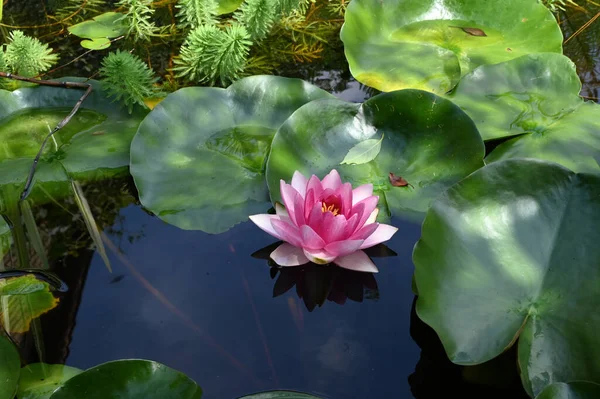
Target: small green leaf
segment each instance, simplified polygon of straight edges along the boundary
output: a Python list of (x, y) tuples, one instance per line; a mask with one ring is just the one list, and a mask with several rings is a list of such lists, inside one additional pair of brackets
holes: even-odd
[(31, 294), (35, 292), (42, 291), (46, 289), (47, 285), (43, 282), (37, 279), (31, 275), (27, 275), (20, 277), (12, 278), (4, 280), (4, 284), (0, 285), (0, 296), (13, 295), (24, 295)]
[(11, 341), (4, 336), (0, 335), (0, 398), (5, 398), (9, 399), (13, 398), (18, 384), (21, 363), (19, 353)]
[(82, 38), (92, 39), (103, 38), (115, 38), (126, 33), (127, 28), (123, 21), (124, 14), (113, 12), (107, 12), (96, 17), (91, 20), (85, 21), (75, 25), (68, 27), (69, 32), (72, 34)]
[(360, 142), (350, 149), (345, 157), (340, 164), (362, 164), (367, 163), (375, 159), (381, 150), (381, 146), (384, 135), (379, 139), (370, 139)]
[(75, 398), (96, 399), (118, 398), (123, 399), (198, 399), (202, 397), (202, 390), (196, 383), (184, 374), (159, 363), (146, 360), (128, 359), (109, 362), (91, 368), (71, 378), (54, 392), (50, 399), (71, 399)]
[[(0, 322), (8, 332), (21, 333), (29, 331), (32, 321), (43, 314), (51, 310), (57, 306), (59, 301), (50, 291), (49, 285), (43, 281), (44, 288), (39, 290), (38, 281), (32, 276), (26, 276), (17, 278), (20, 279), (29, 279), (30, 288), (33, 292), (25, 294), (5, 295), (0, 298)], [(10, 280), (0, 280), (0, 292), (3, 291), (3, 287), (9, 284)], [(21, 287), (25, 292), (28, 288), (24, 281)], [(13, 290), (20, 287), (13, 286), (11, 290)]]
[(111, 41), (107, 38), (95, 38), (91, 39), (86, 39), (81, 41), (80, 43), (83, 48), (85, 48), (93, 50), (100, 50), (105, 49), (111, 46)]
[(49, 399), (53, 393), (57, 388), (76, 375), (80, 374), (82, 370), (64, 365), (58, 364), (32, 363), (21, 369), (18, 387), (17, 395), (19, 399)]

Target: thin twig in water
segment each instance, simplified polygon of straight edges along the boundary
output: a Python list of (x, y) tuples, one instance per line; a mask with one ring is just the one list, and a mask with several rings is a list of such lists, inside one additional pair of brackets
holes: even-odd
[(53, 81), (28, 78), (22, 76), (14, 75), (10, 73), (0, 72), (0, 77), (33, 83), (41, 85), (71, 89), (85, 89), (84, 93), (76, 103), (71, 111), (44, 139), (31, 167), (25, 186), (20, 197), (20, 201), (23, 201), (29, 194), (32, 187), (32, 183), (36, 168), (47, 142), (54, 134), (68, 123), (80, 108), (83, 102), (92, 92), (92, 85), (88, 83), (78, 82)]

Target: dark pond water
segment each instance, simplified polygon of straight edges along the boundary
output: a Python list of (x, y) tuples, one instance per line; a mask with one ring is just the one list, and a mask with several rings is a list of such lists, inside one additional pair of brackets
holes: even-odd
[[(295, 389), (327, 398), (435, 398), (457, 395), (464, 398), (525, 398), (515, 369), (515, 354), (510, 352), (493, 362), (479, 367), (459, 367), (449, 363), (434, 332), (421, 322), (414, 313), (412, 248), (420, 235), (420, 224), (396, 219), (392, 223), (400, 229), (390, 242), (371, 255), (387, 255), (373, 258), (381, 272), (375, 275), (346, 272), (333, 266), (298, 268), (282, 273), (272, 268), (257, 252), (275, 241), (248, 221), (219, 236), (177, 229), (144, 211), (135, 198), (135, 188), (128, 178), (85, 186), (86, 195), (99, 224), (112, 244), (106, 245), (113, 272), (109, 274), (99, 254), (95, 252), (82, 219), (71, 199), (58, 206), (46, 205), (35, 211), (44, 236), (52, 268), (70, 287), (58, 307), (41, 318), (41, 328), (44, 333), (44, 361), (84, 368), (120, 358), (142, 358), (155, 360), (186, 373), (203, 387), (205, 398), (233, 398), (259, 391), (275, 389)], [(345, 66), (324, 63), (311, 67), (289, 66), (284, 75), (303, 77), (348, 101), (362, 101), (373, 94), (351, 79)], [(582, 94), (593, 98), (598, 96), (598, 28), (570, 42), (565, 51), (577, 64), (585, 85)], [(20, 337), (25, 360), (32, 362), (40, 360), (31, 334)], [(585, 22), (586, 13), (566, 17), (573, 30)]]

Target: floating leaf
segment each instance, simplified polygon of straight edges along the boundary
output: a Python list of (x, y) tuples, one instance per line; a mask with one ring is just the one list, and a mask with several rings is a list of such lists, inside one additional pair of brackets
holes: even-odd
[(202, 395), (202, 390), (197, 384), (184, 374), (159, 363), (146, 360), (129, 359), (105, 363), (89, 369), (73, 377), (67, 381), (52, 394), (51, 399), (71, 399), (75, 398), (96, 399), (118, 398), (123, 399), (199, 399)]
[[(23, 333), (29, 331), (32, 320), (38, 317), (54, 308), (58, 305), (59, 300), (53, 296), (47, 283), (38, 281), (32, 276), (17, 277), (17, 279), (23, 279), (21, 287), (27, 287), (31, 292), (25, 294), (5, 295), (0, 297), (0, 322), (6, 331), (13, 333)], [(12, 279), (0, 280), (0, 291), (1, 293), (6, 285), (13, 284), (5, 289), (8, 291), (15, 290), (15, 282), (10, 283)], [(43, 284), (44, 288), (40, 290), (38, 285)]]
[(577, 381), (568, 383), (558, 382), (550, 385), (537, 396), (536, 399), (595, 399), (600, 398), (600, 385), (595, 383), (584, 381)]
[(360, 142), (350, 149), (345, 157), (340, 164), (362, 164), (367, 163), (371, 161), (376, 158), (379, 153), (381, 149), (381, 144), (383, 140), (384, 135), (379, 139), (370, 139)]
[(419, 295), (415, 309), (420, 318), (434, 329), (439, 336), (449, 357), (453, 362), (464, 365), (479, 364), (498, 356), (518, 340), (518, 362), (524, 387), (531, 396), (539, 394), (547, 385), (557, 381), (586, 380), (600, 382), (600, 346), (597, 339), (600, 317), (595, 306), (600, 300), (600, 248), (597, 244), (600, 238), (600, 175), (577, 174), (553, 163), (520, 159), (493, 163), (475, 172), (449, 189), (434, 202), (422, 225), (422, 237), (414, 248), (415, 279)]
[(33, 276), (29, 275), (25, 275), (25, 276), (14, 278), (4, 280), (4, 284), (0, 284), (0, 296), (13, 295), (24, 295), (31, 294), (37, 292), (46, 290), (47, 286), (44, 282), (40, 281)]
[(240, 399), (320, 399), (320, 398), (312, 395), (300, 392), (292, 391), (266, 391), (268, 392), (263, 392), (250, 395), (239, 398)]
[[(420, 90), (403, 90), (375, 96), (361, 105), (332, 99), (314, 101), (297, 110), (279, 129), (273, 140), (271, 151), (267, 164), (267, 179), (272, 201), (280, 201), (279, 184), (280, 178), (289, 182), (296, 169), (305, 175), (317, 174), (321, 178), (332, 169), (336, 168), (344, 181), (351, 182), (354, 187), (368, 183), (373, 184), (376, 195), (380, 196), (380, 220), (385, 220), (389, 214), (421, 213), (427, 210), (431, 201), (447, 188), (483, 165), (483, 143), (472, 121), (456, 106), (449, 101)], [(385, 134), (379, 155), (369, 162), (359, 165), (339, 165), (350, 149), (362, 142)], [(415, 189), (405, 190), (396, 188), (389, 181), (389, 172), (403, 177), (413, 185)]]
[[(36, 203), (50, 200), (49, 195), (60, 198), (70, 193), (70, 178), (85, 180), (104, 178), (127, 172), (130, 144), (140, 122), (147, 112), (138, 107), (131, 115), (122, 107), (116, 105), (102, 93), (101, 83), (89, 80), (94, 89), (70, 122), (60, 130), (49, 140), (36, 170), (34, 187), (28, 199)], [(9, 185), (16, 194), (22, 190), (36, 155), (45, 136), (68, 114), (83, 94), (83, 90), (39, 86), (32, 88), (24, 88), (11, 92), (0, 90), (0, 191), (7, 192)], [(4, 213), (6, 203), (0, 202), (0, 213)], [(62, 78), (68, 81), (82, 81), (82, 78)], [(93, 135), (98, 131), (103, 131), (104, 135)]]
[(68, 380), (76, 375), (80, 374), (82, 370), (64, 365), (60, 364), (54, 364), (34, 363), (28, 365), (21, 369), (17, 394), (18, 399), (49, 399), (54, 391)]
[(352, 0), (348, 6), (341, 34), (345, 52), (353, 76), (362, 83), (382, 91), (391, 91), (406, 88), (418, 88), (442, 94), (453, 88), (464, 75), (478, 66), (506, 61), (529, 53), (548, 52), (562, 53), (562, 33), (551, 12), (537, 0), (472, 0), (450, 1), (426, 0)]
[(228, 14), (233, 12), (237, 10), (240, 6), (242, 4), (243, 0), (217, 0), (218, 7), (217, 12), (218, 15)]
[(0, 337), (0, 398), (5, 398), (9, 399), (13, 398), (16, 390), (19, 378), (21, 361), (18, 351), (10, 340), (1, 334)]
[(84, 48), (85, 48), (93, 50), (100, 50), (105, 49), (110, 47), (111, 43), (110, 39), (104, 38), (93, 38), (95, 39), (91, 39), (81, 40), (80, 45)]
[(237, 81), (227, 89), (203, 87), (185, 88), (171, 94), (156, 106), (142, 123), (132, 143), (131, 170), (143, 205), (165, 221), (183, 229), (198, 229), (210, 233), (221, 233), (255, 213), (265, 212), (270, 206), (264, 175), (264, 163), (275, 131), (298, 107), (312, 100), (331, 96), (318, 88), (300, 80), (271, 76), (254, 76)]
[(581, 84), (574, 65), (568, 58), (559, 54), (546, 53), (530, 55), (499, 64), (482, 66), (463, 78), (450, 98), (473, 119), (485, 140), (515, 136), (510, 140), (497, 146), (486, 159), (488, 163), (510, 158), (537, 158), (559, 163), (577, 172), (599, 172), (600, 168), (596, 160), (600, 155), (600, 105), (579, 98)]
[(110, 47), (110, 39), (124, 35), (127, 31), (127, 26), (124, 20), (124, 13), (108, 12), (95, 17), (91, 20), (85, 21), (68, 27), (69, 32), (79, 37), (87, 39), (81, 42), (82, 47), (90, 49), (98, 50)]

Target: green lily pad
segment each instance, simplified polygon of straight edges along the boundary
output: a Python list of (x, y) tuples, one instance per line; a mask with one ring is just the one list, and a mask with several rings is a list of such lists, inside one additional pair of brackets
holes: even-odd
[(19, 378), (21, 362), (19, 354), (17, 350), (11, 341), (3, 335), (0, 335), (0, 398), (13, 398), (16, 390)]
[[(129, 146), (140, 122), (147, 112), (139, 108), (129, 115), (126, 108), (114, 103), (103, 94), (100, 82), (90, 81), (94, 89), (70, 122), (60, 130), (49, 140), (36, 170), (34, 190), (29, 198), (36, 199), (47, 199), (48, 194), (59, 197), (70, 191), (69, 178), (86, 180), (111, 176), (126, 172), (129, 161)], [(17, 191), (23, 188), (34, 158), (44, 138), (71, 110), (84, 92), (80, 90), (40, 86), (32, 88), (24, 88), (12, 92), (0, 91), (0, 192), (5, 191), (7, 185), (15, 187)], [(82, 81), (82, 78), (63, 78), (68, 81)], [(4, 207), (0, 200), (0, 214)]]
[(218, 11), (217, 13), (218, 15), (222, 15), (234, 12), (235, 11), (239, 8), (243, 1), (244, 0), (217, 0), (218, 7)]
[(110, 41), (108, 39), (119, 37), (127, 32), (127, 27), (123, 19), (125, 14), (114, 12), (107, 12), (96, 17), (91, 20), (85, 21), (72, 26), (68, 27), (70, 33), (82, 38), (88, 39), (81, 42), (82, 47), (90, 49), (98, 50), (110, 47)]
[(422, 236), (414, 249), (415, 279), (419, 294), (416, 307), (418, 316), (437, 332), (449, 357), (453, 362), (464, 365), (480, 364), (497, 356), (518, 341), (518, 361), (524, 388), (533, 396), (538, 394), (549, 384), (559, 381), (586, 380), (600, 382), (600, 347), (597, 340), (600, 317), (594, 305), (600, 301), (600, 248), (597, 243), (600, 238), (600, 175), (577, 174), (554, 163), (536, 160), (515, 159), (490, 164), (472, 174), (451, 188), (433, 203), (422, 225)]
[(199, 399), (202, 395), (202, 390), (196, 383), (184, 374), (159, 363), (146, 360), (129, 359), (105, 363), (89, 369), (73, 377), (67, 381), (52, 394), (51, 399), (70, 399), (74, 398), (97, 399), (107, 399), (112, 398), (129, 399)]
[(304, 393), (300, 392), (292, 391), (266, 391), (268, 392), (263, 392), (241, 397), (240, 399), (319, 399), (318, 397)]
[(26, 275), (26, 276), (0, 280), (0, 321), (5, 330), (12, 333), (23, 333), (29, 331), (32, 320), (53, 309), (58, 305), (59, 299), (55, 297), (50, 290), (48, 283), (37, 280), (34, 276)]
[[(297, 170), (307, 176), (315, 174), (321, 178), (332, 169), (336, 169), (344, 180), (355, 186), (372, 182), (375, 194), (380, 196), (380, 220), (384, 220), (391, 214), (425, 212), (433, 199), (446, 189), (475, 170), (483, 166), (484, 145), (473, 123), (463, 111), (451, 102), (428, 92), (417, 90), (404, 90), (378, 95), (361, 104), (349, 103), (334, 99), (319, 100), (308, 104), (296, 111), (280, 128), (274, 138), (267, 166), (267, 179), (272, 201), (281, 201), (279, 189), (280, 179), (290, 182), (293, 172)], [(343, 163), (347, 156), (362, 141), (381, 140), (381, 147), (375, 157), (367, 162), (354, 165)], [(403, 187), (393, 186), (390, 179), (390, 173), (403, 178), (409, 184)]]
[(562, 53), (562, 33), (551, 12), (537, 0), (465, 0), (449, 1), (427, 0), (353, 0), (348, 6), (341, 35), (351, 72), (358, 81), (382, 91), (389, 91), (407, 88), (418, 88), (442, 94), (454, 87), (461, 77), (479, 65), (500, 63), (529, 53), (546, 52)]
[(593, 399), (600, 398), (600, 385), (595, 383), (584, 381), (578, 381), (574, 382), (566, 383), (561, 382), (555, 383), (550, 385), (537, 396), (536, 399)]
[(143, 205), (163, 220), (182, 229), (198, 229), (210, 233), (221, 233), (247, 218), (250, 214), (264, 212), (271, 206), (264, 177), (264, 160), (269, 151), (272, 138), (276, 130), (297, 108), (312, 100), (332, 96), (316, 87), (297, 79), (269, 76), (254, 76), (237, 81), (226, 89), (202, 87), (185, 88), (169, 95), (153, 109), (140, 126), (131, 146), (131, 171)]
[(82, 40), (80, 43), (82, 47), (93, 50), (100, 50), (105, 49), (110, 47), (111, 43), (110, 39), (104, 38), (93, 38), (95, 39), (90, 39)]
[(59, 364), (32, 363), (21, 369), (17, 394), (19, 399), (49, 399), (54, 391), (75, 375), (81, 374), (82, 370), (64, 365)]
[(463, 78), (450, 98), (474, 120), (484, 140), (515, 137), (497, 146), (486, 159), (488, 163), (510, 158), (537, 158), (559, 163), (575, 172), (598, 172), (600, 168), (596, 161), (600, 156), (600, 105), (584, 101), (579, 95), (581, 84), (574, 65), (567, 57), (552, 52), (525, 56), (501, 64), (481, 66)]
[(472, 118), (484, 140), (501, 138), (531, 133), (543, 134), (549, 130), (555, 130), (553, 125), (560, 124), (560, 119), (576, 110), (584, 101), (578, 96), (582, 86), (573, 63), (570, 59), (560, 54), (553, 53), (530, 54), (510, 61), (494, 65), (481, 66), (465, 76), (460, 82), (449, 98), (458, 105)]

